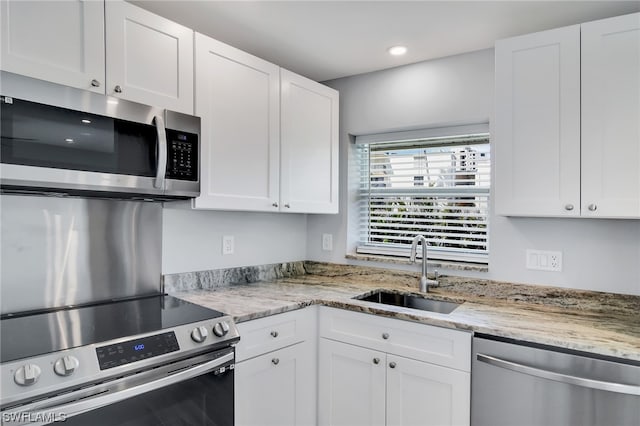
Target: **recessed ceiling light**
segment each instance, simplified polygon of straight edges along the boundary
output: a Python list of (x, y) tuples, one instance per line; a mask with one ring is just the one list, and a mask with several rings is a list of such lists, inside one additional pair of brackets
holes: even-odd
[(70, 138), (66, 138), (65, 141), (65, 142), (70, 143), (68, 144), (74, 143), (74, 139)]
[(85, 124), (90, 124), (91, 122), (90, 120), (86, 119), (82, 119), (81, 122)]
[(404, 46), (403, 46), (397, 45), (399, 46), (394, 46), (388, 49), (389, 54), (393, 55), (394, 56), (398, 56), (403, 55), (407, 52), (407, 48)]

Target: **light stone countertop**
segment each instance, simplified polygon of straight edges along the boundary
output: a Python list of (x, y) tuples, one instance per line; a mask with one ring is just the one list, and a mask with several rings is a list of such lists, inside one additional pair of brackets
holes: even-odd
[(229, 285), (209, 290), (190, 290), (177, 292), (173, 295), (197, 304), (227, 313), (240, 322), (285, 312), (317, 304), (451, 328), (459, 329), (631, 360), (640, 362), (640, 297), (597, 292), (570, 290), (553, 287), (521, 285), (455, 277), (441, 277), (441, 286), (430, 289), (429, 298), (465, 303), (448, 315), (351, 299), (355, 296), (381, 289), (406, 292), (417, 292), (417, 274), (373, 268), (305, 262), (306, 274), (287, 278), (244, 284)]

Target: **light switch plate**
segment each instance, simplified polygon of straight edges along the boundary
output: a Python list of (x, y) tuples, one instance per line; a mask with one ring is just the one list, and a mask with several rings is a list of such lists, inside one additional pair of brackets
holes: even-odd
[(562, 271), (562, 251), (548, 251), (528, 249), (526, 252), (526, 269), (558, 272)]

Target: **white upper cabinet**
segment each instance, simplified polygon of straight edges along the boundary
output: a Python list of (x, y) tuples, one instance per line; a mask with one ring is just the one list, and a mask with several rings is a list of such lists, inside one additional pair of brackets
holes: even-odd
[(201, 34), (196, 34), (195, 48), (196, 66), (195, 89), (196, 94), (195, 113), (202, 118), (202, 154), (201, 195), (194, 200), (194, 208), (205, 209), (310, 213), (338, 213), (338, 92), (332, 89)]
[(194, 200), (194, 208), (236, 210), (279, 211), (279, 141), (280, 137), (279, 78), (280, 68), (275, 65), (196, 32), (195, 46), (196, 66), (195, 89), (196, 93), (195, 114), (201, 117), (202, 162), (201, 171), (201, 196)]
[(500, 41), (496, 42), (496, 103), (494, 133), (495, 173), (495, 211), (501, 215), (598, 217), (607, 218), (640, 218), (640, 35), (640, 14), (632, 14)]
[(582, 195), (582, 214), (586, 216), (621, 217), (640, 217), (640, 14), (633, 14), (587, 23), (582, 25)]
[(2, 48), (0, 61), (2, 70), (51, 82), (193, 115), (193, 31), (189, 29), (123, 1), (93, 1), (79, 0), (57, 1), (20, 1), (11, 0), (0, 2)]
[(103, 2), (77, 0), (64, 2), (4, 0), (0, 4), (0, 29), (1, 47), (0, 64), (2, 70), (77, 88), (104, 93), (105, 75), (104, 20), (104, 6)]
[(496, 62), (495, 83), (496, 99), (494, 132), (493, 136), (496, 180), (495, 189), (495, 204), (497, 213), (507, 215), (558, 216), (580, 216), (580, 78), (580, 27), (577, 25), (498, 41), (495, 47)]
[(283, 69), (281, 73), (281, 170), (280, 199), (285, 211), (323, 213), (338, 213), (338, 96), (338, 92), (328, 87)]
[(105, 5), (106, 23), (106, 94), (137, 102), (165, 108), (189, 114), (193, 114), (193, 31), (185, 27), (123, 1), (107, 1)]

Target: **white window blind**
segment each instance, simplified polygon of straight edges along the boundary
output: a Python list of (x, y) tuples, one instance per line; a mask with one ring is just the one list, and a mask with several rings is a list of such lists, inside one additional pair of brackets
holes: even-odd
[(423, 139), (397, 141), (391, 140), (368, 143), (357, 142), (357, 152), (361, 178), (359, 189), (360, 215), (360, 244), (357, 251), (363, 253), (402, 256), (408, 256), (412, 239), (417, 233), (427, 237), (430, 258), (486, 263), (488, 256), (488, 217), (490, 182), (490, 149), (488, 133), (475, 133), (441, 136), (431, 136)]

